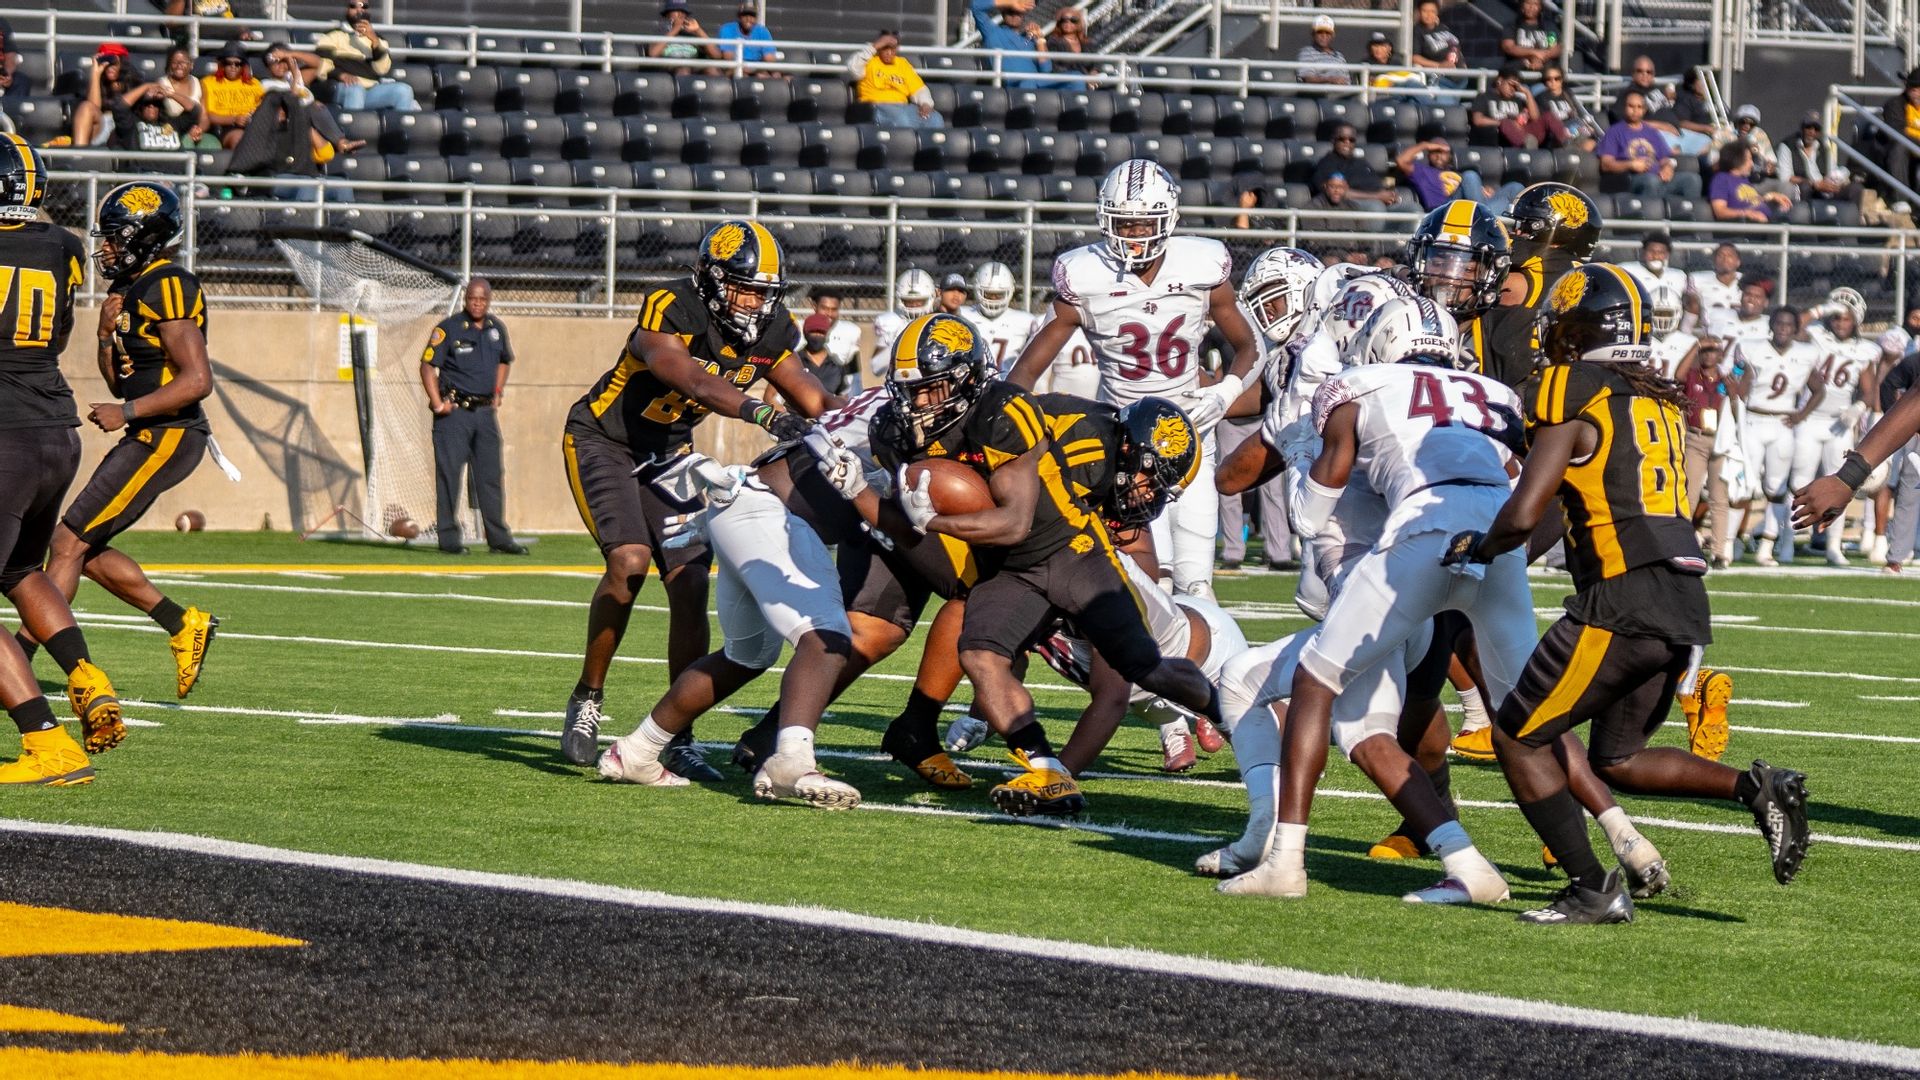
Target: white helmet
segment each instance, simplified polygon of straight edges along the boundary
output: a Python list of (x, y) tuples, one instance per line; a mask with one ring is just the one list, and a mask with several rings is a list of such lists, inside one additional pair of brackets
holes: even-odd
[[(1284, 344), (1294, 336), (1306, 315), (1308, 290), (1324, 267), (1318, 258), (1300, 249), (1282, 246), (1269, 249), (1256, 258), (1245, 273), (1239, 292), (1239, 298), (1257, 329), (1274, 345)], [(1277, 305), (1278, 312), (1268, 310)]]
[(932, 311), (936, 293), (934, 280), (926, 271), (914, 268), (905, 271), (897, 277), (895, 289), (896, 306), (899, 313), (910, 318), (926, 314)]
[(1322, 328), (1328, 333), (1344, 363), (1354, 364), (1354, 351), (1362, 345), (1362, 330), (1374, 314), (1392, 300), (1416, 296), (1411, 286), (1395, 277), (1380, 273), (1366, 273), (1352, 278), (1334, 295), (1325, 312)]
[[(1130, 159), (1113, 169), (1100, 186), (1097, 224), (1104, 235), (1110, 253), (1130, 271), (1145, 268), (1160, 257), (1177, 224), (1180, 188), (1170, 173), (1157, 163), (1144, 159)], [(1148, 223), (1150, 231), (1137, 235), (1124, 235), (1121, 229), (1141, 222)]]
[(1446, 309), (1426, 296), (1390, 299), (1373, 312), (1354, 341), (1354, 350), (1348, 357), (1351, 365), (1420, 362), (1458, 368), (1462, 360), (1457, 321)]
[(1008, 309), (1016, 284), (1013, 273), (1009, 267), (999, 261), (989, 261), (976, 268), (973, 275), (972, 288), (976, 302), (981, 312), (990, 318), (997, 318)]
[(1307, 291), (1305, 325), (1300, 329), (1303, 335), (1310, 334), (1320, 328), (1333, 299), (1349, 280), (1369, 272), (1370, 268), (1351, 263), (1342, 262), (1327, 266), (1315, 277)]
[(1856, 333), (1866, 314), (1866, 303), (1863, 296), (1856, 290), (1850, 287), (1843, 286), (1832, 289), (1827, 298), (1827, 303), (1830, 307), (1837, 306), (1845, 309), (1852, 315)]
[(1656, 334), (1665, 335), (1673, 332), (1678, 327), (1683, 309), (1681, 296), (1671, 287), (1663, 284), (1654, 289), (1651, 297), (1650, 314), (1652, 329)]

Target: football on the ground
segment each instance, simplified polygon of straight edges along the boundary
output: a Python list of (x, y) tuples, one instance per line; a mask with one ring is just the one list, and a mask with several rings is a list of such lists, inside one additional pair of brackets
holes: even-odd
[(968, 514), (990, 509), (995, 505), (986, 480), (972, 468), (959, 462), (936, 458), (914, 463), (908, 467), (906, 479), (909, 486), (918, 486), (922, 472), (931, 474), (929, 489), (935, 511), (940, 514)]
[(179, 514), (176, 518), (175, 524), (178, 531), (185, 532), (192, 532), (203, 531), (206, 526), (206, 519), (204, 514), (197, 510), (188, 510)]
[(409, 540), (417, 538), (421, 531), (418, 525), (409, 517), (401, 517), (394, 520), (389, 524), (388, 531), (391, 536), (404, 540)]

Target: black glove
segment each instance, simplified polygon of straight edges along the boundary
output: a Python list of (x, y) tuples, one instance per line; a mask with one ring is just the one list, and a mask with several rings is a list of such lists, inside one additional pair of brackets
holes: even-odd
[(1488, 411), (1500, 419), (1501, 428), (1486, 431), (1490, 436), (1505, 446), (1515, 457), (1525, 457), (1527, 450), (1526, 427), (1524, 418), (1513, 408), (1503, 403), (1487, 403)]
[(763, 426), (780, 443), (799, 441), (814, 425), (811, 421), (789, 412), (775, 411)]
[(1486, 534), (1480, 531), (1468, 530), (1455, 534), (1449, 543), (1447, 552), (1440, 561), (1440, 566), (1447, 567), (1472, 563), (1486, 564), (1491, 562), (1491, 558), (1480, 554), (1479, 546)]

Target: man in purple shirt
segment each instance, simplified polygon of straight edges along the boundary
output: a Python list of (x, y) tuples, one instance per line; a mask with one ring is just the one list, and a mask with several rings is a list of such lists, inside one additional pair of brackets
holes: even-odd
[(1508, 182), (1496, 190), (1484, 184), (1477, 170), (1456, 171), (1452, 147), (1446, 140), (1431, 140), (1406, 147), (1396, 158), (1396, 166), (1414, 190), (1423, 208), (1429, 211), (1456, 198), (1478, 201), (1497, 217), (1505, 214), (1514, 197), (1524, 188), (1519, 182)]
[(1625, 190), (1646, 198), (1682, 197), (1697, 198), (1702, 194), (1699, 174), (1677, 172), (1675, 152), (1663, 133), (1646, 122), (1646, 100), (1638, 90), (1630, 88), (1622, 95), (1621, 109), (1625, 118), (1611, 126), (1603, 136), (1597, 148), (1605, 191), (1608, 177), (1622, 182)]

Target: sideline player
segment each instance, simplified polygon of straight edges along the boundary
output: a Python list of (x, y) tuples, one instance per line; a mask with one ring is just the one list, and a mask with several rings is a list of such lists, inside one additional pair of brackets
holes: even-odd
[[(1824, 355), (1817, 372), (1826, 390), (1797, 429), (1791, 484), (1795, 491), (1838, 469), (1853, 446), (1855, 426), (1868, 409), (1860, 396), (1862, 378), (1880, 361), (1880, 344), (1858, 333), (1865, 314), (1865, 302), (1857, 291), (1843, 286), (1830, 292), (1827, 301), (1808, 312), (1816, 321), (1808, 328), (1811, 341)], [(1826, 561), (1835, 566), (1847, 566), (1842, 543), (1846, 521), (1844, 513), (1824, 528)]]
[(1002, 376), (1021, 354), (1037, 330), (1039, 320), (1032, 313), (1010, 306), (1016, 284), (1013, 272), (1004, 263), (989, 261), (975, 268), (971, 285), (974, 302), (962, 308), (959, 314), (976, 328), (985, 344), (997, 378)]
[[(120, 705), (106, 676), (93, 663), (67, 601), (43, 569), (65, 496), (82, 456), (73, 396), (59, 369), (59, 359), (74, 325), (73, 291), (84, 281), (85, 247), (71, 232), (37, 218), (47, 185), (45, 169), (34, 149), (17, 135), (0, 135), (0, 263), (10, 287), (0, 299), (0, 323), (17, 331), (0, 345), (0, 470), (0, 589), (16, 609), (26, 630), (40, 637), (68, 676), (68, 700), (81, 721), (86, 747), (98, 754), (124, 737)], [(11, 635), (0, 634), (0, 701), (22, 735), (20, 758), (0, 765), (0, 785), (66, 786), (90, 782), (95, 775), (87, 754), (58, 723), (20, 645)]]
[[(1082, 328), (1075, 327), (1060, 350), (1059, 357), (1038, 379), (1034, 388), (1035, 392), (1064, 394), (1092, 401), (1100, 400), (1101, 373), (1092, 348)], [(1053, 293), (1048, 289), (1048, 296), (1035, 331), (1036, 336), (1053, 317)]]
[[(1100, 401), (1121, 406), (1147, 396), (1166, 397), (1187, 412), (1203, 440), (1200, 473), (1154, 525), (1153, 540), (1163, 579), (1170, 579), (1172, 590), (1210, 596), (1219, 518), (1211, 431), (1240, 395), (1262, 357), (1260, 345), (1239, 306), (1231, 278), (1231, 255), (1218, 240), (1177, 235), (1179, 187), (1168, 172), (1153, 161), (1132, 159), (1113, 169), (1102, 183), (1097, 217), (1104, 240), (1071, 250), (1055, 262), (1052, 277), (1056, 295), (1051, 316), (1008, 373), (1008, 381), (1030, 390), (1062, 351), (1076, 326), (1084, 330), (1101, 370)], [(1233, 351), (1226, 373), (1214, 385), (1201, 387), (1197, 356), (1210, 319)]]
[[(673, 549), (662, 546), (670, 521), (701, 511), (702, 501), (656, 484), (679, 457), (691, 451), (693, 429), (712, 411), (760, 426), (782, 442), (804, 434), (809, 417), (841, 404), (800, 364), (786, 364), (795, 343), (795, 328), (780, 296), (787, 278), (778, 241), (758, 223), (731, 219), (714, 227), (702, 241), (692, 277), (650, 289), (618, 362), (568, 411), (561, 444), (566, 473), (577, 507), (607, 564), (591, 600), (581, 676), (568, 701), (561, 748), (567, 761), (585, 766), (596, 762), (606, 676), (626, 630), (636, 594), (657, 561), (669, 603), (668, 670), (673, 679), (710, 648), (707, 597), (711, 553), (703, 543)], [(689, 779), (713, 781), (721, 778), (694, 747), (690, 730), (666, 753), (668, 769)], [(764, 378), (801, 414), (786, 413), (746, 392)]]
[(207, 451), (209, 429), (201, 403), (213, 390), (206, 345), (207, 307), (197, 277), (169, 257), (186, 224), (180, 202), (170, 187), (142, 179), (113, 188), (103, 199), (92, 234), (99, 242), (96, 260), (111, 284), (100, 315), (98, 363), (107, 386), (120, 401), (91, 404), (87, 419), (106, 432), (125, 431), (67, 510), (53, 538), (46, 571), (70, 603), (82, 574), (151, 618), (167, 633), (177, 675), (176, 694), (183, 699), (194, 688), (219, 620), (194, 607), (183, 608), (152, 585), (136, 561), (109, 545), (115, 537), (137, 522), (159, 495), (187, 479)]
[(1530, 450), (1517, 487), (1486, 531), (1455, 535), (1444, 562), (1455, 567), (1487, 564), (1523, 546), (1554, 495), (1564, 500), (1568, 525), (1568, 562), (1576, 590), (1560, 620), (1546, 632), (1498, 714), (1495, 749), (1520, 808), (1572, 881), (1547, 907), (1521, 914), (1521, 920), (1542, 924), (1631, 922), (1634, 907), (1617, 871), (1603, 872), (1591, 849), (1583, 812), (1571, 794), (1554, 745), (1574, 726), (1592, 720), (1589, 761), (1610, 786), (1637, 794), (1729, 798), (1749, 807), (1769, 845), (1776, 880), (1791, 882), (1807, 850), (1804, 775), (1757, 761), (1744, 773), (1675, 748), (1645, 745), (1667, 716), (1673, 694), (1711, 637), (1703, 558), (1684, 501), (1684, 394), (1648, 367), (1650, 327), (1645, 289), (1617, 266), (1595, 264), (1573, 271), (1554, 286), (1543, 321), (1542, 345), (1549, 365), (1525, 388)]
[(1764, 341), (1750, 338), (1739, 341), (1732, 356), (1733, 368), (1743, 373), (1746, 410), (1745, 449), (1749, 463), (1758, 463), (1766, 511), (1755, 552), (1755, 563), (1768, 568), (1793, 559), (1794, 532), (1788, 517), (1787, 499), (1800, 426), (1821, 407), (1828, 392), (1819, 370), (1823, 351), (1814, 343), (1795, 340), (1800, 332), (1800, 314), (1790, 306), (1775, 307), (1769, 318), (1770, 337)]
[(913, 320), (933, 311), (936, 298), (935, 281), (929, 273), (917, 268), (909, 268), (898, 275), (895, 285), (895, 307), (877, 316), (873, 324), (874, 350), (871, 360), (871, 371), (878, 381), (884, 381), (893, 347), (901, 331)]

